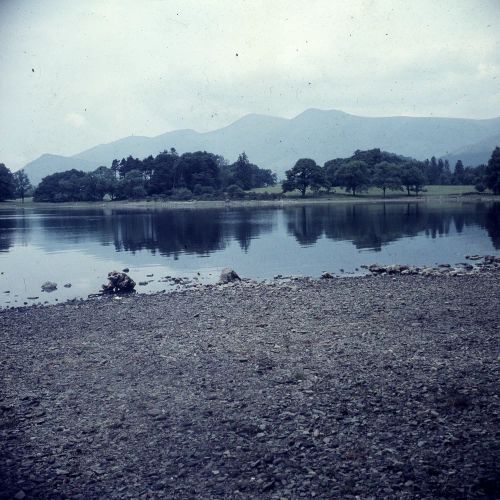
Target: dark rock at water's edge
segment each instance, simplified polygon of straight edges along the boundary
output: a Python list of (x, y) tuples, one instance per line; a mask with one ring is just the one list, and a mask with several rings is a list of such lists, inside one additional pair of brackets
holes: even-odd
[(239, 276), (233, 269), (229, 268), (226, 268), (222, 270), (219, 282), (222, 283), (226, 284), (227, 283), (231, 283), (237, 281), (241, 281), (241, 279)]
[(47, 292), (51, 292), (56, 290), (57, 288), (57, 283), (48, 281), (44, 283), (41, 286), (42, 291)]
[(108, 273), (108, 278), (109, 282), (106, 286), (105, 284), (102, 285), (103, 293), (117, 293), (132, 292), (134, 289), (136, 284), (126, 273), (115, 271), (111, 271), (113, 272)]

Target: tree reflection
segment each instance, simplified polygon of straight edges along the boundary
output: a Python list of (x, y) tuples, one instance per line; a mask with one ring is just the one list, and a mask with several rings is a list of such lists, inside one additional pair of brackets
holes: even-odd
[(482, 205), (455, 205), (451, 211), (449, 206), (437, 207), (412, 203), (405, 204), (362, 204), (314, 205), (294, 207), (288, 207), (284, 209), (288, 233), (294, 236), (301, 245), (313, 245), (322, 237), (340, 241), (350, 241), (359, 249), (381, 250), (384, 245), (404, 237), (413, 237), (421, 233), (433, 238), (449, 234), (453, 227), (460, 233), (467, 226), (477, 225), (486, 228), (496, 248), (498, 248), (500, 204), (495, 204), (486, 211)]
[[(37, 212), (27, 219), (17, 212), (12, 214), (4, 213), (0, 216), (0, 251), (7, 251), (12, 245), (13, 238), (23, 234), (26, 239), (35, 230), (43, 230), (43, 235), (36, 237), (52, 249), (60, 248), (63, 244), (83, 245), (87, 242), (97, 242), (104, 246), (113, 245), (117, 251), (135, 252), (145, 250), (176, 258), (182, 253), (204, 256), (226, 248), (233, 240), (237, 241), (244, 252), (248, 251), (252, 240), (276, 229), (279, 211), (273, 208), (263, 209), (256, 208), (196, 210), (136, 210), (114, 209), (110, 207), (104, 209), (78, 210), (63, 212), (59, 209)], [(314, 245), (321, 237), (337, 241), (350, 241), (358, 249), (381, 250), (384, 245), (404, 237), (412, 237), (423, 234), (433, 239), (454, 231), (460, 233), (473, 226), (479, 226), (486, 230), (495, 248), (500, 250), (500, 204), (470, 203), (437, 206), (416, 203), (354, 204), (299, 205), (289, 206), (282, 209), (287, 233), (295, 238), (301, 246)]]
[(114, 244), (116, 251), (135, 252), (145, 250), (176, 258), (182, 253), (206, 256), (213, 252), (225, 249), (232, 239), (237, 241), (242, 249), (247, 251), (253, 238), (257, 238), (264, 232), (270, 232), (275, 224), (274, 210), (242, 209), (227, 211), (214, 209), (210, 210), (114, 210), (106, 209), (101, 210), (77, 211), (57, 217), (45, 217), (41, 219), (45, 229), (51, 233), (51, 240), (55, 241), (58, 239), (77, 244), (81, 244), (87, 240), (99, 241), (103, 245)]
[(13, 240), (17, 227), (17, 219), (9, 214), (3, 213), (0, 219), (0, 252), (6, 252), (10, 249), (13, 244)]
[(495, 249), (498, 250), (500, 249), (500, 203), (494, 203), (488, 210), (486, 214), (485, 221), (485, 227)]

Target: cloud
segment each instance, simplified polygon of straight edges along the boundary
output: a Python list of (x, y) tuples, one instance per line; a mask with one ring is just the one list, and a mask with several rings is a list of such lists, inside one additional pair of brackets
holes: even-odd
[(0, 4), (0, 113), (6, 118), (0, 124), (1, 161), (18, 167), (42, 153), (74, 154), (86, 148), (132, 134), (155, 135), (178, 128), (193, 128), (202, 132), (221, 127), (249, 112), (264, 113), (290, 117), (310, 107), (335, 108), (364, 115), (424, 115), (484, 118), (499, 115), (500, 103), (500, 7), (495, 0), (400, 1), (338, 0), (286, 0), (267, 1), (221, 0), (203, 3), (196, 0), (83, 2), (4, 0)]
[(87, 125), (87, 121), (85, 117), (81, 114), (72, 112), (65, 115), (64, 120), (65, 122), (75, 128), (79, 128), (83, 127)]

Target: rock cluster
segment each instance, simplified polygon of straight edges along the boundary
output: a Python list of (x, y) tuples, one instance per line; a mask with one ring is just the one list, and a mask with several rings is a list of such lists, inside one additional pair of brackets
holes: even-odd
[(103, 293), (117, 293), (130, 292), (134, 290), (136, 284), (126, 273), (115, 271), (111, 271), (113, 272), (108, 273), (108, 277), (109, 283), (102, 285), (102, 289)]
[(476, 264), (462, 263), (452, 266), (449, 264), (442, 264), (436, 267), (426, 267), (422, 268), (417, 266), (402, 265), (398, 264), (386, 265), (373, 264), (369, 266), (361, 266), (375, 275), (407, 275), (440, 276), (444, 275), (453, 276), (457, 276), (469, 274), (475, 274), (482, 271), (495, 271), (500, 270), (500, 257), (488, 255), (483, 257), (479, 256), (467, 256), (466, 258), (477, 262)]

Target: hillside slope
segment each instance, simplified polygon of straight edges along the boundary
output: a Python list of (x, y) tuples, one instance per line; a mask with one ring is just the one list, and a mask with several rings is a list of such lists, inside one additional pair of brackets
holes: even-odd
[(485, 148), (491, 138), (500, 137), (500, 118), (481, 120), (423, 117), (387, 117), (377, 118), (356, 116), (335, 110), (310, 109), (291, 119), (251, 114), (240, 119), (228, 126), (211, 132), (201, 133), (191, 130), (172, 131), (155, 137), (132, 136), (106, 144), (99, 145), (70, 157), (44, 155), (24, 168), (34, 181), (50, 173), (71, 168), (91, 169), (101, 165), (110, 165), (113, 159), (119, 159), (131, 155), (141, 158), (174, 147), (180, 154), (188, 151), (205, 150), (222, 155), (232, 163), (243, 150), (247, 153), (251, 161), (264, 168), (269, 168), (281, 175), (301, 157), (311, 157), (321, 164), (332, 158), (351, 155), (356, 149), (378, 148), (419, 159), (435, 156), (455, 155), (468, 145), (482, 144)]

